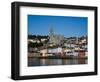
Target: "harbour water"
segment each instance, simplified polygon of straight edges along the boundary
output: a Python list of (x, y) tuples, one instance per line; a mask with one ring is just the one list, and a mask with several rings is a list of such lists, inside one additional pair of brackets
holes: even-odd
[(52, 59), (38, 58), (28, 58), (28, 64), (29, 68), (31, 66), (46, 66), (59, 65), (72, 65), (83, 64), (87, 64), (87, 62), (88, 64), (87, 59), (82, 58), (84, 59)]

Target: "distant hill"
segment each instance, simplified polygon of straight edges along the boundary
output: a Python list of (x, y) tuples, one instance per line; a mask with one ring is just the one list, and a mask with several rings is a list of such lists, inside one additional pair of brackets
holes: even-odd
[(36, 35), (28, 35), (28, 39), (32, 39), (39, 38), (37, 39), (42, 38), (48, 38), (50, 36), (46, 36)]

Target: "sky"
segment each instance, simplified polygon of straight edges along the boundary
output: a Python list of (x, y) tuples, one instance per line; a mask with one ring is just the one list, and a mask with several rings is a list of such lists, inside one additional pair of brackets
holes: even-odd
[(53, 29), (55, 34), (64, 35), (62, 36), (69, 37), (74, 37), (74, 36), (78, 37), (82, 36), (87, 35), (87, 31), (88, 33), (87, 29), (88, 19), (87, 17), (79, 17), (63, 16), (51, 16), (47, 15), (49, 16), (45, 15), (28, 15), (28, 34), (37, 35), (49, 35), (49, 32), (51, 28)]

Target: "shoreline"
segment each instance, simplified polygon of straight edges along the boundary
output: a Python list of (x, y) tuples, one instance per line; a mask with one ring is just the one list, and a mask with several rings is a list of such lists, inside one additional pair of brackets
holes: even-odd
[(89, 59), (86, 57), (75, 57), (71, 56), (67, 57), (69, 56), (66, 57), (64, 56), (65, 57), (61, 56), (63, 57), (55, 56), (47, 56), (41, 57), (43, 56), (35, 57), (36, 56), (31, 57), (33, 56), (29, 57), (28, 55), (28, 58), (33, 58), (46, 59)]

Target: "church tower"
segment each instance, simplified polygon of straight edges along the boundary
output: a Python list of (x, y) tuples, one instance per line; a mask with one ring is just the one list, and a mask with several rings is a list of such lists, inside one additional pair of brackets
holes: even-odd
[(53, 28), (50, 28), (49, 33), (49, 39), (50, 37), (49, 42), (52, 43), (54, 42), (54, 32)]

